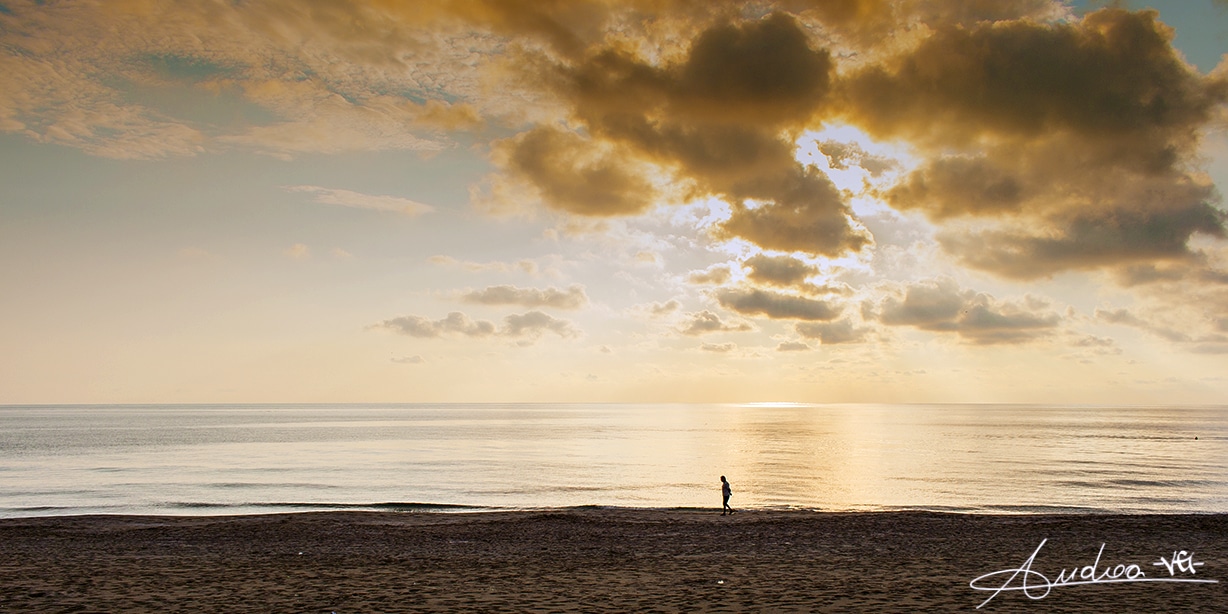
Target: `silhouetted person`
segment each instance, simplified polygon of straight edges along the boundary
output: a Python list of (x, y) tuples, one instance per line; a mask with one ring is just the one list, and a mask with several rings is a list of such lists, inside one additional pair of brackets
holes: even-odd
[(732, 514), (734, 510), (729, 506), (729, 500), (732, 494), (732, 490), (730, 485), (725, 476), (721, 476), (723, 505), (722, 515)]

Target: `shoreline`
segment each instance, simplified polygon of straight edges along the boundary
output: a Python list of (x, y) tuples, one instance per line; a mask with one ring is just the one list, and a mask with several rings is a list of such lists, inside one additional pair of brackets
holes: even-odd
[[(1228, 596), (1228, 514), (977, 514), (917, 511), (849, 512), (753, 510), (722, 517), (717, 509), (651, 509), (590, 507), (543, 510), (455, 512), (335, 511), (218, 516), (113, 515), (45, 516), (0, 519), (0, 611), (124, 610), (129, 612), (182, 610), (295, 611), (311, 612), (529, 610), (576, 611), (857, 611), (975, 610), (1004, 612), (1149, 611), (1218, 611)], [(1148, 577), (1148, 582), (1055, 586), (1040, 601), (1015, 589), (992, 595), (969, 587), (982, 574), (1020, 568), (1032, 554), (1031, 572), (1055, 581), (1061, 571), (1093, 566), (1092, 578), (1132, 564)], [(1189, 556), (1171, 572), (1158, 563), (1174, 561), (1183, 549)], [(1218, 583), (1155, 581), (1162, 579), (1214, 580)], [(1007, 578), (992, 576), (995, 587)]]
[[(584, 512), (704, 513), (721, 511), (718, 506), (676, 506), (666, 507), (590, 504), (530, 507), (413, 502), (345, 503), (335, 502), (280, 502), (274, 503), (216, 504), (192, 503), (118, 507), (114, 510), (85, 507), (35, 507), (0, 510), (0, 522), (29, 518), (67, 518), (91, 516), (126, 517), (209, 518), (326, 513), (393, 513), (454, 514)], [(1090, 507), (1024, 505), (979, 507), (975, 508), (944, 506), (837, 508), (808, 507), (797, 505), (738, 507), (738, 512), (760, 514), (818, 513), (827, 514), (947, 514), (958, 516), (1201, 516), (1228, 515), (1228, 510), (1113, 509)]]

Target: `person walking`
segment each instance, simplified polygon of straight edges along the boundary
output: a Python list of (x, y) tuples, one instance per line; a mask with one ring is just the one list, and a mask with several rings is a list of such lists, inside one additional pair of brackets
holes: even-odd
[(729, 506), (729, 500), (732, 494), (731, 486), (724, 475), (720, 477), (722, 484), (722, 492), (723, 504), (722, 515), (732, 514), (734, 510)]

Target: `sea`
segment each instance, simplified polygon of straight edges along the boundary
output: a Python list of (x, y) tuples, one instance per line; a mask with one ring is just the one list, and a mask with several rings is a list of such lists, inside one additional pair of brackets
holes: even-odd
[(101, 514), (228, 515), (326, 510), (453, 511), (554, 509), (584, 506), (679, 509), (719, 509), (722, 475), (732, 484), (734, 509), (854, 511), (924, 510), (963, 513), (1228, 513), (1228, 406), (905, 405), (764, 403), (760, 404), (382, 404), (70, 405), (0, 406), (0, 517)]

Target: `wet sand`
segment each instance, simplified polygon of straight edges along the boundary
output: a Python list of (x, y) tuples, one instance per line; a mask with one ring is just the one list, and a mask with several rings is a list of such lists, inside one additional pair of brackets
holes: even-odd
[[(458, 513), (336, 512), (220, 517), (81, 516), (0, 520), (0, 612), (416, 612), (420, 611), (663, 612), (915, 612), (975, 611), (991, 594), (973, 590), (968, 583), (982, 574), (1021, 567), (1046, 538), (1030, 569), (1056, 582), (1059, 572), (1093, 565), (1101, 580), (1133, 563), (1150, 580), (1165, 578), (1220, 580), (1217, 584), (1162, 582), (1100, 583), (1054, 587), (1042, 600), (1031, 600), (1019, 591), (1003, 591), (978, 610), (988, 612), (1225, 612), (1228, 604), (1228, 515), (981, 515), (898, 512), (882, 513), (744, 512), (725, 517), (714, 511), (580, 508), (556, 511)], [(1193, 553), (1170, 571), (1161, 562), (1181, 550)], [(1001, 586), (1008, 578), (986, 579), (985, 586)]]

